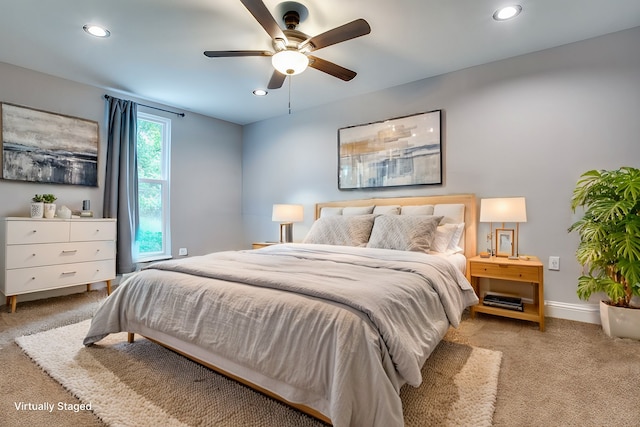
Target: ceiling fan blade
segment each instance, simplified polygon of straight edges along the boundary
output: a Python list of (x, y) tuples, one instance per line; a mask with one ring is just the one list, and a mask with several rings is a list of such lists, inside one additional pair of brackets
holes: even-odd
[(283, 39), (286, 45), (287, 39), (284, 33), (264, 3), (260, 0), (240, 0), (243, 4), (266, 31), (272, 39)]
[(309, 66), (318, 70), (326, 73), (345, 81), (349, 81), (353, 79), (358, 73), (340, 66), (334, 63), (309, 55)]
[(235, 57), (258, 56), (272, 56), (274, 53), (267, 51), (245, 50), (233, 50), (229, 51), (205, 51), (204, 55), (208, 57)]
[(313, 46), (313, 50), (317, 50), (331, 45), (355, 38), (371, 33), (371, 29), (368, 23), (363, 19), (358, 19), (311, 38), (307, 43), (311, 44)]
[(281, 73), (276, 70), (275, 69), (270, 80), (267, 87), (269, 89), (277, 89), (281, 88), (287, 76)]

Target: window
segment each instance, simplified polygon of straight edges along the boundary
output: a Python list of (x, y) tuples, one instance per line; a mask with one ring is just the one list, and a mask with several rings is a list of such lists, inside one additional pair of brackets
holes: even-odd
[(150, 261), (170, 257), (171, 253), (169, 212), (170, 212), (169, 196), (170, 174), (170, 146), (171, 120), (166, 118), (138, 112), (137, 119), (138, 198), (140, 226), (138, 237), (136, 262)]

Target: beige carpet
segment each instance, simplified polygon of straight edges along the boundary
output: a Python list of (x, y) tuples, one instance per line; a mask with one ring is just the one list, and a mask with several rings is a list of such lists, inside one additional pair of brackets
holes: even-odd
[[(318, 426), (323, 424), (288, 407), (250, 390), (176, 354), (144, 339), (139, 339), (133, 344), (126, 343), (126, 334), (111, 335), (96, 346), (85, 348), (80, 343), (89, 327), (89, 320), (39, 333), (15, 338), (18, 345), (40, 366), (86, 405), (76, 404), (74, 409), (81, 411), (92, 411), (107, 424), (113, 426), (239, 426), (289, 426), (293, 427)], [(494, 408), (501, 353), (494, 351), (444, 341), (436, 350), (423, 369), (424, 382), (420, 388), (404, 387), (401, 393), (407, 426), (443, 425), (460, 426), (490, 426)], [(65, 410), (64, 406), (51, 408), (43, 406), (42, 410)]]
[[(608, 338), (602, 331), (601, 326), (551, 318), (546, 318), (546, 331), (541, 333), (535, 323), (479, 314), (474, 320), (466, 316), (458, 329), (450, 329), (446, 337), (447, 341), (500, 351), (503, 355), (498, 382), (498, 392), (492, 425), (500, 427), (624, 427), (638, 427), (640, 423), (640, 408), (635, 399), (640, 389), (640, 341)], [(81, 402), (40, 369), (15, 343), (14, 338), (78, 322), (90, 318), (99, 303), (106, 295), (104, 289), (62, 297), (19, 303), (17, 313), (10, 314), (6, 305), (0, 308), (0, 427), (32, 427), (104, 427), (104, 423), (91, 412), (69, 412), (55, 411), (51, 413), (15, 411), (14, 402), (63, 402), (72, 404)]]

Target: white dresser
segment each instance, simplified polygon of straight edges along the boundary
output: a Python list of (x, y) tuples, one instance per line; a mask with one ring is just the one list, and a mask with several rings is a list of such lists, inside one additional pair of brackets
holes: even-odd
[(11, 313), (15, 312), (18, 295), (34, 292), (86, 284), (88, 291), (91, 283), (105, 281), (107, 285), (107, 293), (111, 291), (111, 280), (115, 278), (116, 219), (77, 218), (67, 219), (38, 219), (19, 217), (7, 217), (2, 225), (2, 241), (0, 259), (0, 265), (2, 272), (0, 290), (7, 298), (7, 305), (11, 304)]

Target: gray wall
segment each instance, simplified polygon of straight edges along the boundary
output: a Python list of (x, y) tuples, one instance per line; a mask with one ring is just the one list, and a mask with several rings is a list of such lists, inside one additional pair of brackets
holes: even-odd
[[(171, 180), (171, 198), (172, 253), (177, 256), (179, 246), (188, 248), (190, 256), (219, 250), (243, 248), (243, 226), (241, 216), (241, 186), (242, 126), (189, 112), (183, 118), (140, 106), (140, 111), (169, 117), (172, 121)], [(11, 216), (28, 216), (31, 197), (37, 193), (53, 193), (58, 197), (57, 204), (66, 205), (72, 209), (79, 209), (83, 199), (91, 199), (91, 206), (97, 216), (102, 216), (106, 150), (106, 135), (104, 90), (3, 63), (0, 63), (0, 101), (96, 121), (99, 123), (100, 141), (99, 164), (99, 187), (31, 183), (0, 180), (0, 217)], [(120, 96), (150, 105), (154, 104), (126, 96)], [(108, 93), (118, 98), (118, 93)], [(22, 302), (30, 297), (21, 297)]]
[[(305, 221), (294, 226), (294, 240), (302, 239), (313, 221), (314, 202), (355, 198), (473, 192), (479, 198), (526, 196), (528, 221), (520, 227), (520, 253), (539, 256), (545, 264), (550, 255), (561, 256), (561, 271), (545, 271), (545, 295), (548, 315), (596, 322), (595, 306), (597, 298), (585, 304), (576, 298), (575, 287), (580, 268), (574, 258), (577, 236), (567, 234), (567, 228), (578, 216), (571, 214), (570, 203), (572, 190), (581, 173), (590, 169), (610, 169), (624, 165), (640, 167), (640, 27), (634, 29), (427, 79), (311, 110), (297, 111), (290, 115), (245, 126), (243, 142), (243, 211), (247, 246), (251, 241), (278, 240), (278, 225), (271, 222), (271, 208), (273, 203), (300, 203), (305, 205)], [(337, 186), (337, 128), (426, 111), (444, 109), (444, 185), (370, 191), (338, 191)], [(481, 224), (478, 235), (479, 248), (484, 248), (489, 225)]]

